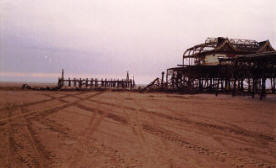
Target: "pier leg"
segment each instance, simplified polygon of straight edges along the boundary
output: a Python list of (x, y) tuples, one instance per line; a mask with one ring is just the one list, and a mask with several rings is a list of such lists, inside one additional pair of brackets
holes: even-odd
[(260, 100), (262, 100), (266, 95), (266, 78), (263, 77), (262, 80), (261, 85), (261, 89)]
[(70, 88), (71, 86), (71, 81), (69, 77), (68, 79), (68, 84)]
[(272, 93), (275, 94), (275, 84), (276, 86), (275, 82), (276, 82), (275, 78), (271, 78), (271, 81)]
[(241, 79), (240, 84), (241, 85), (240, 88), (242, 93), (244, 93), (244, 84), (243, 83), (244, 79)]
[(252, 94), (252, 98), (256, 97), (255, 96), (256, 88), (257, 82), (255, 78), (253, 78), (253, 83)]
[(83, 87), (82, 86), (82, 79), (80, 77), (79, 82), (79, 88)]
[(162, 72), (162, 76), (161, 85), (162, 89), (164, 86), (164, 76), (165, 72)]
[(248, 93), (250, 96), (251, 92), (251, 80), (252, 79), (248, 78)]
[(237, 95), (236, 94), (236, 80), (235, 78), (233, 85), (232, 97), (233, 96)]

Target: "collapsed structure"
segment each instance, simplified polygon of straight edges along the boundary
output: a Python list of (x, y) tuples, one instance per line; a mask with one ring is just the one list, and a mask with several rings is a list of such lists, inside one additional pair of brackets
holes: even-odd
[(226, 58), (234, 58), (240, 55), (254, 54), (259, 53), (267, 52), (271, 51), (275, 51), (268, 40), (266, 41), (258, 42), (254, 40), (240, 39), (231, 39), (220, 37), (216, 38), (207, 38), (204, 43), (197, 45), (194, 46), (186, 50), (183, 55), (183, 61), (182, 65), (218, 65), (219, 63), (219, 59)]
[(65, 79), (64, 74), (64, 70), (62, 69), (61, 77), (58, 80), (57, 86), (53, 87), (45, 86), (47, 87), (32, 87), (28, 84), (24, 84), (22, 85), (22, 89), (42, 90), (54, 90), (52, 91), (61, 90), (78, 90), (82, 89), (83, 90), (98, 89), (102, 90), (103, 89), (110, 89), (131, 90), (135, 88), (135, 84), (134, 75), (132, 79), (130, 79), (128, 71), (125, 79), (106, 79), (100, 78), (102, 79), (94, 78), (89, 78), (91, 79), (86, 78), (82, 79), (83, 78), (70, 78)]
[(133, 89), (135, 86), (134, 76), (133, 75), (133, 79), (130, 79), (128, 71), (125, 79), (105, 79), (101, 78), (101, 79), (96, 78), (92, 78), (88, 79), (89, 78), (81, 79), (83, 78), (76, 79), (78, 78), (69, 79), (71, 78), (65, 79), (64, 76), (64, 71), (62, 68), (62, 73), (61, 78), (58, 79), (58, 83), (57, 88), (62, 89), (86, 89), (105, 88), (112, 88), (129, 89)]
[[(240, 93), (252, 95), (259, 94), (261, 99), (268, 93), (275, 93), (276, 63), (276, 53), (268, 40), (266, 41), (258, 42), (254, 40), (236, 39), (231, 39), (220, 37), (216, 38), (207, 38), (205, 43), (193, 46), (184, 52), (182, 64), (172, 68), (167, 69), (166, 78), (164, 80), (164, 73), (162, 73), (162, 79), (159, 86), (163, 89), (180, 91), (185, 92), (216, 92), (217, 95), (220, 92), (232, 92), (233, 95)], [(159, 82), (155, 82), (150, 84), (155, 87)]]

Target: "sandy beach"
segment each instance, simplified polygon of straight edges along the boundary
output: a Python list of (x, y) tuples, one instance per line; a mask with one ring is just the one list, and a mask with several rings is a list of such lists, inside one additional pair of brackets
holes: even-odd
[(276, 97), (269, 96), (263, 101), (255, 100), (248, 97), (232, 97), (228, 95), (222, 95), (216, 96), (209, 94), (188, 95), (157, 93), (146, 93), (98, 91), (22, 91), (0, 90), (0, 163), (1, 167), (21, 168), (28, 167), (60, 167), (64, 168), (113, 167), (142, 167), (151, 168), (155, 167), (178, 168), (183, 167), (190, 168), (203, 167), (207, 168), (222, 167), (262, 167), (271, 168), (276, 166)]

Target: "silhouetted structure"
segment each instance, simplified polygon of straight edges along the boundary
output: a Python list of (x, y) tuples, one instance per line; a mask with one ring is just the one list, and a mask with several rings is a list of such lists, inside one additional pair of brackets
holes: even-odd
[(105, 79), (89, 78), (81, 79), (83, 78), (76, 79), (78, 78), (69, 79), (71, 78), (65, 79), (64, 76), (64, 72), (62, 69), (62, 77), (58, 79), (58, 88), (72, 88), (78, 89), (85, 88), (87, 89), (92, 88), (114, 88), (133, 89), (135, 86), (134, 76), (133, 79), (129, 79), (129, 75), (128, 71), (127, 74), (126, 79)]
[(267, 93), (275, 93), (276, 63), (276, 53), (268, 41), (258, 42), (253, 40), (231, 39), (219, 37), (217, 38), (209, 38), (202, 44), (197, 45), (186, 50), (183, 55), (183, 64), (167, 69), (166, 78), (166, 82), (163, 82), (163, 71), (162, 74), (162, 80), (159, 89), (162, 88), (166, 90), (172, 90), (184, 92), (214, 92), (217, 94), (220, 92), (226, 93), (231, 92), (233, 96), (239, 94), (256, 96), (254, 95), (259, 93), (261, 100)]

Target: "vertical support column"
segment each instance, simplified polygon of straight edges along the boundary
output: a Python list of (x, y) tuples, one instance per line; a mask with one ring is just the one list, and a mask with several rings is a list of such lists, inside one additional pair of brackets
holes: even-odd
[(86, 78), (86, 80), (85, 85), (87, 89), (88, 86), (88, 78)]
[(79, 82), (79, 88), (83, 87), (82, 86), (82, 79), (80, 77)]
[(252, 94), (252, 98), (256, 97), (255, 96), (256, 89), (257, 81), (255, 77), (253, 77), (253, 83)]
[(242, 77), (241, 81), (240, 86), (241, 84), (240, 89), (243, 94), (244, 92), (244, 86), (243, 81), (244, 79)]
[(68, 79), (68, 84), (70, 88), (71, 86), (71, 81), (69, 77)]
[(216, 97), (218, 94), (219, 89), (219, 85), (220, 83), (219, 78), (217, 78), (217, 82), (216, 91)]
[(266, 78), (264, 77), (262, 77), (261, 88), (260, 100), (262, 100), (266, 95)]
[(224, 79), (220, 77), (218, 78), (220, 78), (221, 90), (223, 92), (225, 92)]
[(133, 84), (132, 82), (132, 88), (136, 87), (135, 86), (134, 74), (133, 76), (133, 81), (132, 79)]
[[(168, 71), (167, 69), (166, 78), (166, 87), (168, 90)], [(184, 60), (183, 63), (184, 65)]]
[(271, 81), (272, 93), (275, 94), (275, 88), (276, 90), (275, 86), (275, 84), (276, 86), (275, 81), (276, 83), (275, 78), (271, 78)]
[(107, 85), (107, 79), (105, 77), (105, 84), (104, 86), (106, 89)]
[(58, 78), (58, 88), (61, 88), (61, 78)]
[(248, 78), (248, 95), (252, 94), (251, 93), (251, 80), (252, 79)]
[(74, 87), (76, 87), (76, 78), (74, 78), (73, 81)]
[(62, 75), (61, 80), (62, 78), (61, 86), (65, 85), (64, 84), (64, 69), (62, 69)]
[(175, 74), (174, 71), (171, 78), (172, 84), (172, 88), (175, 89), (175, 82), (174, 80), (175, 76), (174, 78)]
[(203, 86), (201, 85), (203, 85), (203, 81), (202, 78), (199, 78), (199, 90), (202, 91), (203, 90)]
[(227, 92), (229, 88), (228, 85), (228, 81), (227, 76), (224, 81), (224, 87), (225, 85), (224, 92)]
[(90, 88), (94, 87), (93, 86), (93, 78), (91, 78), (90, 83)]
[(95, 82), (95, 86), (97, 89), (98, 85), (98, 79), (96, 77)]
[(238, 78), (237, 82), (238, 80), (237, 88), (238, 86), (237, 90), (240, 91), (240, 80)]
[(210, 88), (212, 92), (213, 89), (213, 78), (210, 78)]
[(162, 72), (162, 76), (161, 85), (162, 89), (164, 86), (164, 76), (165, 72)]
[(234, 62), (233, 68), (231, 74), (232, 72), (232, 76), (234, 79), (233, 88), (232, 92), (232, 96), (236, 96), (236, 89), (237, 85), (236, 87), (237, 83), (236, 84), (237, 80), (237, 73), (236, 75), (237, 71), (237, 64), (238, 64), (236, 60)]
[(234, 80), (233, 87), (232, 96), (235, 96), (236, 94), (236, 86), (237, 88), (236, 83), (236, 77)]

